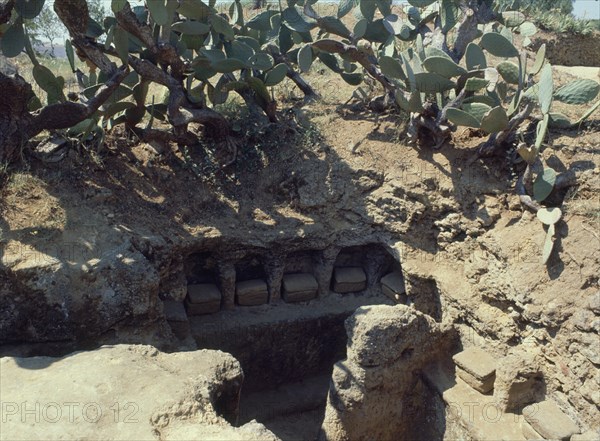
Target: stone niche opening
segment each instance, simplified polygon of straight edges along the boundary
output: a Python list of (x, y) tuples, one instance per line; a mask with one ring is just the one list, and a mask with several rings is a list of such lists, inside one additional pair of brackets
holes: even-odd
[[(239, 251), (237, 260), (229, 255), (226, 262), (216, 262), (208, 254), (194, 255), (195, 263), (189, 265), (188, 282), (195, 283), (215, 280), (224, 284), (223, 268), (230, 268), (227, 279), (235, 279), (235, 303), (216, 312), (188, 316), (190, 331), (199, 349), (216, 349), (232, 354), (241, 364), (244, 374), (240, 403), (239, 425), (255, 419), (264, 424), (283, 440), (312, 440), (316, 438), (323, 419), (333, 365), (346, 357), (347, 337), (344, 322), (359, 306), (378, 304), (394, 304), (382, 291), (380, 279), (401, 267), (383, 246), (376, 244), (345, 247), (338, 254), (338, 248), (292, 250), (286, 254), (279, 251), (273, 252)], [(331, 282), (336, 268), (358, 267), (365, 274), (358, 291), (354, 286), (345, 294), (333, 292)], [(224, 297), (228, 288), (221, 288)]]
[(218, 283), (217, 270), (217, 261), (211, 253), (199, 252), (190, 254), (185, 261), (184, 268), (188, 285), (207, 283), (211, 283), (215, 284)]

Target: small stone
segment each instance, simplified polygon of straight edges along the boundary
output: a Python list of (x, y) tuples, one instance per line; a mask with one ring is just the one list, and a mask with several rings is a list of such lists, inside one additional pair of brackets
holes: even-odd
[(394, 300), (405, 304), (407, 299), (405, 286), (403, 277), (401, 271), (395, 271), (384, 276), (381, 280), (381, 287), (384, 294)]
[(484, 380), (495, 375), (496, 365), (494, 358), (486, 352), (479, 348), (471, 347), (453, 356), (453, 359), (457, 366), (474, 377), (479, 380)]
[(595, 313), (595, 314), (600, 315), (600, 291), (588, 297), (587, 308)]
[(367, 278), (364, 270), (359, 267), (339, 267), (334, 269), (333, 280), (333, 291), (340, 293), (347, 293), (358, 292), (366, 289)]
[(493, 390), (495, 380), (495, 376), (493, 375), (483, 380), (478, 379), (474, 376), (462, 369), (457, 367), (456, 374), (466, 383), (474, 389), (481, 393), (486, 394)]
[(579, 428), (558, 406), (555, 402), (548, 400), (532, 404), (523, 408), (523, 414), (525, 419), (531, 426), (534, 431), (540, 434), (543, 439), (562, 440), (568, 440), (573, 435), (579, 432)]
[(236, 284), (236, 299), (239, 306), (255, 306), (265, 304), (268, 302), (268, 291), (267, 284), (264, 280), (256, 279), (255, 280), (241, 281)]
[(197, 284), (193, 285), (188, 285), (188, 295), (186, 298), (185, 305), (189, 315), (198, 315), (218, 312), (220, 310), (221, 300), (221, 292), (215, 284)]
[(299, 274), (288, 274), (283, 276), (283, 291), (282, 295), (284, 300), (287, 302), (298, 302), (310, 300), (317, 296), (318, 284), (313, 274), (301, 273)]

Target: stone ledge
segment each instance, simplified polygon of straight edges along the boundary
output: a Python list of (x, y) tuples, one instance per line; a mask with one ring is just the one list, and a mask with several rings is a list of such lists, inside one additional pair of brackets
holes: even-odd
[(287, 302), (296, 302), (307, 301), (313, 299), (317, 296), (318, 284), (315, 278), (312, 274), (304, 273), (298, 274), (288, 274), (283, 276), (283, 299)]
[(185, 301), (186, 309), (189, 315), (197, 315), (214, 313), (220, 311), (221, 299), (221, 292), (215, 284), (198, 284), (194, 285), (188, 285), (188, 294)]
[(267, 284), (264, 280), (256, 279), (255, 280), (241, 281), (236, 284), (236, 299), (239, 306), (254, 306), (266, 304), (268, 301), (268, 289)]

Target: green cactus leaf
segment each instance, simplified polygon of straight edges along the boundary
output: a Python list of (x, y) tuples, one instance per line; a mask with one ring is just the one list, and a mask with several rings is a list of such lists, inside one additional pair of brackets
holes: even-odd
[(423, 66), (426, 70), (430, 72), (439, 74), (446, 78), (450, 78), (468, 73), (465, 69), (455, 63), (447, 57), (433, 56), (426, 58), (423, 62)]
[(520, 34), (524, 37), (530, 37), (536, 34), (537, 32), (537, 28), (534, 23), (527, 21), (526, 21), (519, 26), (518, 30)]
[(461, 106), (462, 110), (470, 114), (480, 123), (485, 115), (493, 108), (485, 103), (471, 102), (473, 103), (465, 103)]
[(340, 0), (338, 5), (337, 14), (337, 18), (341, 18), (348, 14), (356, 5), (356, 0)]
[(135, 85), (134, 85), (132, 94), (134, 99), (136, 103), (140, 106), (144, 105), (148, 94), (149, 88), (149, 82), (141, 82)]
[(384, 17), (392, 14), (391, 8), (392, 0), (376, 0), (377, 5), (379, 10)]
[(102, 113), (105, 119), (112, 118), (116, 114), (136, 106), (133, 102), (119, 101), (121, 102), (116, 102), (109, 105)]
[(504, 37), (511, 43), (513, 43), (513, 35), (511, 31), (508, 27), (505, 26), (501, 28), (499, 33)]
[(173, 24), (171, 28), (174, 31), (189, 35), (204, 35), (210, 33), (210, 27), (208, 24), (190, 20), (180, 21)]
[(359, 8), (361, 13), (363, 17), (369, 21), (372, 21), (375, 13), (377, 9), (377, 5), (376, 1), (370, 0), (358, 0), (359, 4)]
[(548, 225), (553, 225), (557, 223), (561, 219), (562, 215), (560, 208), (554, 207), (548, 208), (544, 207), (538, 210), (536, 216), (543, 224)]
[(422, 34), (417, 34), (417, 36), (415, 40), (416, 50), (418, 56), (421, 62), (422, 62), (427, 58), (424, 46), (423, 45), (423, 39), (421, 35)]
[(242, 69), (246, 67), (245, 62), (241, 60), (233, 58), (225, 58), (211, 63), (211, 67), (217, 72), (222, 73), (231, 73)]
[(408, 3), (413, 6), (420, 8), (424, 8), (432, 4), (438, 0), (408, 0)]
[(533, 65), (531, 74), (533, 75), (537, 75), (543, 66), (546, 60), (545, 56), (546, 54), (546, 45), (545, 43), (541, 45), (536, 54), (535, 60)]
[(268, 90), (265, 84), (261, 79), (255, 77), (251, 77), (247, 79), (249, 85), (254, 91), (257, 95), (261, 97), (265, 102), (270, 102), (271, 100)]
[(65, 39), (65, 51), (71, 68), (72, 72), (76, 72), (74, 53), (73, 47), (71, 42), (68, 38), (66, 41)]
[(240, 40), (235, 40), (228, 44), (226, 42), (225, 47), (226, 53), (229, 58), (234, 58), (246, 62), (252, 57), (255, 53), (254, 49), (249, 45), (245, 43)]
[(371, 42), (382, 43), (386, 43), (390, 35), (389, 31), (388, 31), (383, 22), (383, 19), (379, 19), (368, 23), (367, 29), (363, 38)]
[(33, 66), (32, 74), (37, 84), (47, 93), (48, 103), (49, 104), (55, 103), (60, 101), (64, 101), (64, 97), (63, 90), (64, 80), (62, 81), (53, 74), (51, 70), (40, 64), (38, 64)]
[(27, 109), (31, 112), (37, 111), (43, 107), (43, 105), (40, 100), (36, 95), (33, 95), (30, 100), (29, 100), (27, 105)]
[(424, 58), (431, 57), (443, 57), (447, 58), (451, 60), (450, 56), (444, 51), (440, 49), (433, 47), (429, 46), (425, 49), (425, 53), (426, 57)]
[(487, 66), (486, 58), (484, 53), (480, 46), (474, 43), (469, 43), (465, 52), (466, 66), (469, 71), (479, 69), (485, 69)]
[(236, 24), (240, 26), (244, 26), (244, 12), (243, 7), (240, 1), (241, 0), (235, 0), (235, 1), (232, 5), (231, 22), (229, 22), (233, 25)]
[(533, 195), (535, 200), (541, 202), (547, 198), (551, 193), (554, 187), (556, 179), (556, 173), (554, 169), (548, 167), (544, 169), (542, 173), (538, 174), (533, 184)]
[(178, 13), (190, 19), (193, 19), (201, 21), (206, 20), (214, 11), (210, 7), (200, 0), (179, 0), (179, 5), (177, 9)]
[(272, 28), (271, 22), (271, 18), (279, 14), (278, 11), (272, 10), (267, 10), (251, 18), (246, 24), (247, 27), (254, 30), (267, 32), (271, 30)]
[(335, 55), (329, 53), (323, 52), (318, 52), (317, 56), (324, 64), (334, 72), (339, 73), (343, 72), (339, 65), (338, 60)]
[(39, 15), (43, 8), (45, 0), (16, 0), (14, 7), (19, 16), (25, 19), (31, 20), (35, 18)]
[(14, 24), (10, 26), (6, 32), (2, 35), (2, 39), (0, 41), (2, 53), (5, 57), (10, 58), (18, 56), (23, 50), (25, 48), (26, 38), (23, 26), (21, 20), (17, 20)]
[(519, 67), (514, 63), (507, 61), (503, 61), (496, 66), (496, 68), (499, 73), (506, 82), (512, 84), (519, 84)]
[(507, 38), (500, 34), (495, 32), (488, 32), (483, 35), (480, 42), (480, 46), (494, 56), (506, 58), (514, 57), (518, 57), (519, 53), (515, 47)]
[(479, 128), (480, 126), (480, 121), (471, 114), (459, 109), (455, 108), (449, 108), (446, 113), (447, 119), (455, 125), (468, 127)]
[(338, 19), (334, 17), (323, 17), (318, 20), (319, 26), (323, 31), (340, 36), (344, 38), (350, 38), (351, 33), (349, 29)]
[(546, 235), (541, 258), (542, 264), (546, 265), (552, 253), (554, 245), (554, 239), (553, 239), (555, 232), (555, 228), (553, 223), (548, 228)]
[(595, 104), (591, 106), (591, 108), (586, 111), (578, 121), (573, 124), (577, 126), (583, 122), (597, 110), (600, 106), (600, 100), (595, 103)]
[(381, 70), (384, 75), (390, 78), (400, 79), (406, 81), (407, 78), (405, 74), (399, 61), (391, 57), (386, 56), (382, 56), (379, 60)]
[(552, 70), (551, 65), (547, 63), (541, 70), (539, 83), (538, 94), (538, 99), (542, 113), (547, 114), (550, 110), (552, 104), (553, 96), (553, 85)]
[(443, 92), (452, 89), (457, 85), (454, 82), (443, 76), (436, 73), (429, 73), (431, 72), (423, 73), (424, 72), (415, 74), (415, 82), (417, 90), (424, 93), (432, 93)]
[(271, 69), (274, 65), (274, 60), (269, 54), (265, 53), (258, 53), (249, 58), (247, 63), (250, 68), (261, 70), (265, 71)]
[(355, 25), (353, 29), (353, 35), (355, 39), (360, 39), (365, 35), (369, 21), (363, 18), (362, 17)]
[(282, 19), (286, 26), (292, 30), (301, 33), (310, 32), (317, 24), (308, 22), (298, 11), (295, 7), (289, 7), (284, 9), (282, 13)]
[(264, 82), (266, 86), (273, 86), (283, 81), (286, 76), (288, 72), (288, 66), (284, 63), (280, 63), (267, 73), (266, 77)]
[(406, 98), (405, 91), (401, 90), (402, 89), (397, 89), (395, 92), (395, 100), (396, 102), (402, 110), (409, 111), (409, 100)]
[(493, 108), (484, 115), (481, 121), (481, 129), (488, 133), (494, 133), (502, 131), (508, 127), (509, 120), (505, 110), (502, 107), (498, 106)]
[(111, 0), (111, 9), (114, 14), (116, 14), (122, 10), (128, 2), (127, 0)]
[(407, 28), (405, 24), (402, 19), (395, 14), (387, 15), (383, 20), (383, 24), (390, 34), (393, 35), (401, 36), (404, 38), (408, 38), (410, 32), (410, 28)]
[(411, 112), (415, 112), (419, 113), (423, 111), (423, 101), (422, 94), (416, 90), (411, 93), (411, 95), (409, 101), (409, 109), (407, 109)]
[(518, 11), (506, 11), (502, 13), (502, 19), (505, 26), (512, 28), (518, 27), (520, 25), (525, 22), (526, 18), (524, 14)]
[(440, 15), (442, 27), (442, 31), (445, 33), (449, 32), (452, 29), (457, 25), (459, 16), (460, 10), (454, 0), (442, 0), (441, 5), (440, 11)]
[(573, 124), (565, 114), (559, 113), (554, 113), (550, 112), (549, 115), (549, 127), (559, 129), (567, 129), (573, 126)]
[(468, 97), (462, 102), (465, 104), (476, 103), (480, 103), (488, 105), (491, 108), (500, 105), (500, 104), (499, 100), (498, 100), (493, 97), (489, 95), (473, 95), (475, 96)]
[(360, 85), (363, 79), (363, 75), (360, 73), (351, 73), (341, 72), (340, 74), (343, 79), (349, 84), (353, 86), (357, 86)]
[(129, 34), (124, 29), (117, 25), (114, 31), (113, 39), (113, 43), (115, 46), (116, 51), (123, 64), (126, 65), (128, 64), (129, 47)]
[(252, 48), (255, 52), (255, 53), (259, 53), (261, 50), (261, 45), (259, 41), (254, 38), (247, 36), (236, 36), (236, 40), (244, 43)]
[(224, 35), (225, 39), (231, 41), (234, 37), (234, 33), (233, 29), (227, 20), (221, 16), (217, 14), (213, 14), (208, 18), (211, 24), (213, 29), (218, 33)]
[(544, 115), (543, 120), (538, 123), (536, 128), (536, 132), (535, 151), (539, 152), (542, 145), (546, 136), (549, 123), (549, 115), (548, 113)]
[(406, 70), (406, 75), (407, 79), (405, 81), (412, 92), (416, 91), (416, 83), (414, 71), (410, 63), (409, 59), (405, 53), (404, 52), (401, 56), (402, 60), (403, 60), (403, 64)]
[(313, 56), (312, 49), (311, 45), (307, 44), (300, 48), (298, 52), (297, 62), (299, 67), (302, 72), (307, 72), (309, 71), (313, 61)]
[(155, 23), (160, 26), (164, 26), (170, 23), (170, 19), (169, 12), (165, 4), (165, 0), (150, 0), (146, 1), (146, 5), (151, 16)]
[(479, 91), (480, 90), (486, 87), (489, 83), (489, 81), (483, 78), (471, 77), (473, 78), (468, 78), (466, 82), (464, 87), (466, 91), (471, 92)]
[(600, 91), (600, 84), (594, 80), (588, 79), (579, 79), (571, 82), (558, 89), (554, 94), (554, 98), (559, 101), (569, 104), (585, 104), (595, 99)]

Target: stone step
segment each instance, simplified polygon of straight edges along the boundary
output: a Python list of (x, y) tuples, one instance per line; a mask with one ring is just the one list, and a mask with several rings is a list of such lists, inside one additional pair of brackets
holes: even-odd
[(501, 408), (491, 395), (485, 395), (475, 390), (455, 374), (454, 366), (434, 363), (423, 372), (425, 382), (436, 392), (441, 396), (447, 407), (446, 418), (446, 425), (457, 423), (461, 426), (471, 439), (482, 441), (496, 441), (500, 440), (521, 441), (526, 440), (521, 427), (522, 415), (508, 412), (502, 412)]
[(529, 439), (536, 439), (567, 440), (571, 439), (572, 435), (578, 434), (580, 431), (578, 427), (558, 406), (554, 401), (546, 400), (541, 402), (532, 404), (523, 408), (523, 419), (522, 424), (523, 434)]
[(339, 293), (348, 293), (359, 292), (367, 288), (367, 277), (363, 268), (359, 267), (335, 267), (333, 274), (333, 291)]
[(496, 370), (496, 363), (494, 358), (486, 352), (479, 348), (475, 347), (471, 347), (466, 349), (452, 357), (457, 367), (456, 373), (459, 377), (476, 390), (482, 393), (487, 393), (493, 390)]

